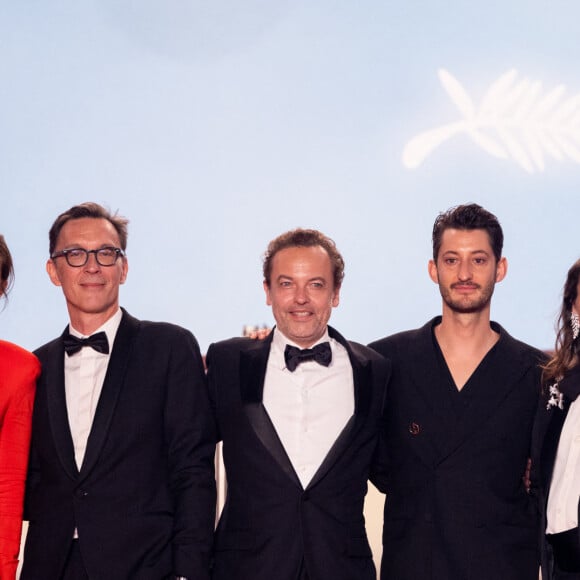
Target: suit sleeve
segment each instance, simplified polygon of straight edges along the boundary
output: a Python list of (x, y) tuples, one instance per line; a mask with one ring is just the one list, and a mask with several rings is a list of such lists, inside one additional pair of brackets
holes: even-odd
[(167, 379), (167, 396), (165, 425), (165, 433), (168, 452), (168, 470), (174, 503), (173, 570), (175, 575), (202, 580), (209, 579), (209, 566), (215, 518), (216, 491), (214, 473), (215, 437), (215, 425), (210, 407), (202, 359), (196, 339), (186, 330), (176, 335), (171, 346), (171, 357)]
[[(389, 403), (390, 387), (391, 382), (390, 379), (387, 383), (386, 394), (379, 431), (379, 436), (377, 446), (374, 454), (370, 472), (369, 479), (378, 490), (383, 493), (387, 493), (389, 469), (389, 447), (387, 441), (388, 414), (392, 410)], [(391, 353), (389, 349), (384, 345), (384, 341), (369, 344), (370, 347), (392, 363)], [(391, 365), (389, 379), (392, 377), (393, 368)]]

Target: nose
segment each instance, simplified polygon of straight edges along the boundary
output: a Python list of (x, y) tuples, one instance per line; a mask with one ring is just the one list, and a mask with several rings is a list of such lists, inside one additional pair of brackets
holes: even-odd
[(84, 267), (85, 271), (94, 272), (100, 270), (101, 267), (97, 260), (97, 256), (96, 253), (89, 253), (88, 255), (88, 259)]
[(472, 278), (471, 265), (468, 260), (462, 260), (459, 267), (458, 274), (459, 280), (466, 281)]
[(305, 287), (297, 286), (294, 297), (295, 302), (299, 304), (304, 304), (308, 302), (308, 295), (307, 291)]

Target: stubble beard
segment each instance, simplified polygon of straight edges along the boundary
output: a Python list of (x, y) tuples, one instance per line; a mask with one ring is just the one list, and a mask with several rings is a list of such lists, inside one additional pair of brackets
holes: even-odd
[(483, 287), (477, 284), (476, 289), (480, 290), (479, 294), (475, 297), (465, 296), (458, 298), (454, 298), (452, 294), (453, 288), (445, 288), (440, 285), (440, 292), (443, 300), (448, 307), (452, 312), (464, 314), (477, 313), (486, 309), (489, 305), (494, 291), (495, 283), (491, 283)]

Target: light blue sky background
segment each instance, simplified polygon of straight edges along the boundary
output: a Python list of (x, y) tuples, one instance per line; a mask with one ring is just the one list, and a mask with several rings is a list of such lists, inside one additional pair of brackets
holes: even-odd
[(544, 92), (563, 82), (571, 95), (580, 92), (579, 4), (573, 0), (458, 2), (417, 1), (163, 0), (0, 0), (0, 226), (16, 259), (17, 280), (8, 305), (0, 316), (0, 336), (32, 349), (60, 333), (68, 320), (62, 295), (45, 274), (48, 228), (57, 214), (76, 203), (94, 199), (130, 218), (129, 278), (122, 290), (122, 303), (136, 317), (177, 322), (194, 331), (204, 351), (212, 341), (239, 334), (244, 324), (273, 323), (261, 286), (261, 256), (270, 238), (295, 226), (319, 228), (335, 239), (348, 264), (341, 302), (331, 322), (348, 337), (362, 342), (418, 325), (441, 311), (438, 289), (427, 277), (432, 222), (438, 212), (458, 203), (475, 200), (498, 215), (505, 231), (509, 273), (497, 289), (491, 314), (515, 336), (543, 348), (552, 347), (554, 322), (566, 269), (580, 254), (578, 227), (580, 164), (547, 159), (545, 171), (528, 174), (512, 161), (493, 158), (462, 134), (439, 146), (416, 170), (405, 169), (400, 160), (405, 143), (420, 132), (458, 120), (459, 114), (438, 80), (438, 68), (450, 70), (477, 103), (491, 83), (509, 68), (543, 83)]

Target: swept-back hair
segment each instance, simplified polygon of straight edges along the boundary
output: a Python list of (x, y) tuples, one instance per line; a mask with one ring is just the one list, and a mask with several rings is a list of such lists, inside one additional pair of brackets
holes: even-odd
[(122, 251), (126, 250), (128, 235), (128, 219), (121, 216), (116, 213), (112, 214), (109, 210), (98, 204), (93, 202), (86, 202), (72, 207), (58, 216), (52, 225), (49, 232), (49, 253), (51, 257), (55, 250), (58, 237), (63, 227), (68, 221), (76, 219), (85, 218), (105, 219), (113, 225), (118, 234)]
[(333, 273), (333, 281), (335, 290), (341, 287), (344, 276), (344, 269), (345, 265), (343, 257), (338, 250), (334, 241), (319, 231), (317, 230), (297, 228), (282, 234), (270, 242), (264, 255), (263, 264), (263, 272), (264, 280), (269, 288), (271, 279), (272, 262), (275, 255), (280, 251), (288, 248), (297, 247), (310, 247), (319, 246), (323, 248), (329, 256), (331, 262)]
[(433, 254), (433, 259), (436, 263), (442, 242), (443, 233), (447, 229), (469, 230), (482, 229), (487, 232), (492, 249), (497, 262), (501, 259), (503, 247), (503, 232), (500, 224), (496, 216), (475, 203), (472, 203), (453, 207), (446, 211), (439, 214), (435, 221), (432, 234)]

